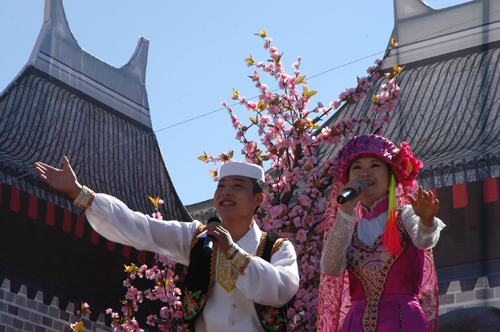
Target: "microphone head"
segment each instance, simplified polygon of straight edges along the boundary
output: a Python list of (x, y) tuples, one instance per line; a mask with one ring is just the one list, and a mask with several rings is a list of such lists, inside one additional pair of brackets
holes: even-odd
[(366, 190), (367, 186), (367, 182), (366, 181), (362, 179), (358, 179), (357, 181), (359, 185), (364, 189), (362, 190)]
[[(212, 222), (217, 222), (221, 223), (221, 221), (219, 217), (215, 216), (211, 217), (210, 217), (207, 222), (207, 225)], [(366, 186), (366, 181), (365, 183), (365, 188)]]
[[(203, 249), (204, 254), (207, 256), (211, 255), (213, 252), (213, 248), (209, 246), (204, 246)], [(212, 245), (213, 247), (213, 244)]]

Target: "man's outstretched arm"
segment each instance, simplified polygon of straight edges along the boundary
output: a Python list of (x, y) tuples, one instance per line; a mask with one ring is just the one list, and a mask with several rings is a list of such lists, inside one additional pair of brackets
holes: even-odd
[[(189, 253), (191, 240), (200, 222), (184, 223), (176, 221), (169, 221), (157, 220), (139, 212), (132, 211), (122, 202), (116, 198), (105, 194), (96, 194), (88, 189), (93, 194), (89, 204), (76, 204), (86, 210), (87, 219), (94, 230), (109, 240), (134, 247), (139, 250), (146, 250), (158, 253), (166, 256), (186, 266), (189, 262)], [(67, 157), (63, 157), (63, 169), (59, 169), (41, 162), (36, 162), (35, 167), (44, 181), (57, 190), (67, 194), (76, 201), (84, 187), (79, 183)]]

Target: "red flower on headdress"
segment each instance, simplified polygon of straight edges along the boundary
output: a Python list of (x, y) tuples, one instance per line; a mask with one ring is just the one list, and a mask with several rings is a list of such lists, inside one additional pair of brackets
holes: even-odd
[(393, 167), (394, 173), (398, 181), (405, 186), (413, 187), (416, 183), (415, 182), (417, 175), (418, 170), (423, 167), (423, 163), (414, 156), (407, 142), (402, 142), (401, 146), (394, 159)]

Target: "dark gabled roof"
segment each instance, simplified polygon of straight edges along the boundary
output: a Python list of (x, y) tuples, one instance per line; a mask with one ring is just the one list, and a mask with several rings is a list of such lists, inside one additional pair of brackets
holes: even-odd
[(174, 189), (165, 166), (155, 135), (151, 128), (145, 81), (148, 40), (141, 38), (137, 48), (128, 64), (118, 69), (107, 64), (83, 50), (72, 35), (65, 17), (61, 0), (47, 0), (44, 23), (30, 59), (21, 72), (0, 96), (0, 181), (16, 187), (77, 213), (83, 214), (78, 208), (73, 207), (69, 198), (50, 189), (34, 172), (33, 162), (40, 161), (60, 167), (63, 155), (68, 156), (80, 181), (98, 192), (109, 193), (124, 201), (130, 208), (148, 213), (153, 211), (147, 196), (161, 196), (165, 201), (162, 212), (164, 216), (170, 219), (190, 220)]
[(62, 168), (62, 156), (68, 156), (79, 181), (98, 192), (111, 194), (126, 203), (131, 209), (149, 214), (155, 210), (147, 196), (160, 196), (165, 202), (159, 209), (165, 219), (191, 221), (191, 218), (180, 201), (166, 169), (161, 151), (151, 126), (145, 81), (148, 41), (142, 37), (134, 54), (128, 64), (121, 68), (114, 68), (83, 50), (72, 35), (65, 17), (61, 0), (46, 0), (44, 23), (29, 61), (14, 80), (0, 95), (0, 230), (0, 281), (5, 278), (11, 280), (11, 291), (17, 292), (21, 284), (28, 286), (28, 299), (41, 289), (46, 303), (58, 296), (61, 310), (65, 310), (68, 302), (88, 301), (93, 308), (93, 320), (109, 306), (117, 306), (124, 295), (122, 281), (126, 276), (123, 272), (123, 264), (151, 264), (154, 255), (106, 240), (93, 231), (83, 216), (85, 212), (74, 205), (71, 198), (52, 189), (36, 173), (33, 163), (39, 161)]

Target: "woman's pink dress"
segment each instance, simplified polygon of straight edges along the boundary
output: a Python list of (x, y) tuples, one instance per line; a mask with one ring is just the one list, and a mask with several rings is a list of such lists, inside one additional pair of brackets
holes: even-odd
[(394, 257), (387, 251), (384, 252), (382, 243), (383, 235), (378, 238), (371, 247), (363, 243), (357, 236), (357, 226), (355, 228), (351, 243), (347, 252), (350, 300), (351, 305), (343, 324), (341, 332), (364, 331), (387, 331), (424, 332), (431, 331), (427, 318), (418, 301), (419, 286), (422, 282), (424, 266), (424, 251), (415, 247), (400, 223), (400, 231), (402, 235), (402, 253)]

